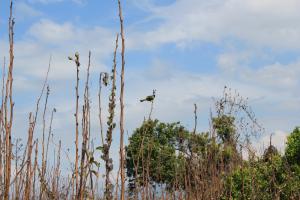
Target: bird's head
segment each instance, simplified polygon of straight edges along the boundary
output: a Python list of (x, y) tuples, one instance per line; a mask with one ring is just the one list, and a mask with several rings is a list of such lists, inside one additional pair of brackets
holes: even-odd
[(157, 89), (154, 89), (153, 91), (153, 95), (155, 98), (156, 90)]

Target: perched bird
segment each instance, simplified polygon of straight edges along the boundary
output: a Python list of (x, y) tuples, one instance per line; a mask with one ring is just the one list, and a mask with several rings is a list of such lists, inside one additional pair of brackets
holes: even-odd
[(79, 53), (77, 51), (75, 54), (75, 57), (78, 61), (79, 59)]
[(147, 102), (152, 102), (155, 98), (155, 92), (157, 91), (153, 90), (153, 94), (148, 96), (145, 98), (140, 100), (140, 102), (149, 101)]
[(109, 82), (109, 74), (107, 72), (103, 72), (104, 77), (103, 75), (102, 80), (102, 81), (105, 86), (107, 86)]

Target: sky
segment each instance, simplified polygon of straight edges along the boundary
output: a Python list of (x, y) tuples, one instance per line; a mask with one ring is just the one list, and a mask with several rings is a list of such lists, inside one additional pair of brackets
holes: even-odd
[[(238, 91), (242, 96), (249, 98), (249, 103), (256, 115), (258, 120), (265, 128), (265, 134), (253, 142), (258, 150), (269, 143), (269, 134), (273, 133), (273, 144), (283, 151), (287, 134), (300, 124), (300, 55), (300, 0), (294, 0), (178, 0), (122, 0), (126, 42), (125, 101), (125, 131), (130, 135), (134, 129), (140, 125), (149, 112), (150, 104), (140, 104), (139, 99), (152, 93), (153, 88), (158, 91), (152, 116), (166, 122), (180, 121), (189, 129), (193, 129), (193, 103), (198, 104), (198, 131), (206, 131), (209, 125), (209, 112), (213, 105), (213, 98), (221, 97), (224, 85)], [(14, 86), (15, 116), (14, 133), (16, 137), (26, 138), (28, 123), (28, 114), (35, 109), (36, 100), (40, 93), (50, 57), (52, 56), (49, 78), (50, 94), (46, 119), (49, 124), (51, 109), (56, 108), (53, 127), (54, 140), (62, 140), (65, 149), (74, 149), (74, 124), (76, 67), (67, 58), (76, 52), (80, 53), (82, 65), (80, 72), (82, 86), (85, 80), (86, 67), (89, 49), (92, 53), (91, 66), (92, 135), (96, 145), (100, 143), (97, 96), (99, 73), (111, 69), (115, 37), (119, 30), (117, 1), (81, 0), (16, 0), (14, 8), (15, 25), (15, 53)], [(2, 0), (0, 4), (0, 54), (2, 58), (8, 55), (7, 27), (9, 0)], [(116, 130), (112, 151), (117, 156), (118, 134)], [(107, 110), (107, 99), (103, 99), (103, 109)], [(120, 56), (118, 56), (118, 77), (120, 74)], [(36, 138), (41, 136), (40, 126), (36, 133)], [(104, 95), (109, 93), (107, 88)]]

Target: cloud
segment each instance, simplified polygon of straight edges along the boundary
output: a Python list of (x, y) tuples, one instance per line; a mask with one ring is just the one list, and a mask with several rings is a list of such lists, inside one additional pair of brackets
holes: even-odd
[(299, 77), (300, 73), (300, 68), (299, 70), (300, 62), (298, 61), (295, 62), (287, 65), (283, 65), (279, 63), (273, 63), (275, 64), (265, 66), (257, 70), (254, 70), (248, 69), (241, 78), (243, 78), (246, 80), (250, 80), (258, 82), (258, 83), (277, 87), (275, 88), (284, 89), (282, 88), (296, 89), (300, 84), (298, 77)]
[(145, 68), (144, 75), (147, 79), (158, 80), (167, 80), (171, 79), (174, 74), (174, 70), (175, 71), (179, 69), (176, 69), (176, 64), (174, 63), (172, 63), (158, 59), (154, 59), (151, 64), (151, 66)]
[(277, 0), (273, 1), (269, 0), (246, 0), (242, 1), (238, 0), (215, 0), (211, 1), (195, 0), (178, 0), (168, 6), (156, 6), (152, 4), (152, 13), (151, 18), (162, 21), (157, 28), (151, 29), (143, 34), (137, 33), (133, 33), (130, 42), (132, 46), (137, 48), (142, 46), (153, 47), (168, 43), (175, 43), (179, 45), (186, 43), (193, 43), (194, 41), (219, 43), (229, 38), (233, 38), (244, 42), (251, 46), (291, 49), (299, 49), (300, 45), (299, 39), (300, 31), (300, 23), (298, 19), (300, 15), (296, 8), (300, 6), (300, 2), (296, 0), (289, 0), (285, 1)]
[[(42, 19), (32, 25), (22, 38), (15, 41), (15, 65), (16, 73), (22, 76), (39, 79), (43, 79), (45, 75), (50, 55), (53, 57), (50, 78), (53, 80), (63, 80), (72, 78), (74, 70), (74, 63), (70, 62), (67, 58), (78, 51), (81, 55), (81, 62), (83, 66), (86, 66), (88, 62), (88, 52), (92, 50), (92, 72), (99, 72), (107, 68), (105, 64), (106, 59), (109, 59), (114, 48), (114, 35), (111, 30), (101, 27), (83, 28), (74, 26), (71, 22), (59, 23), (46, 19)], [(8, 52), (8, 45), (5, 40), (0, 41), (1, 47), (1, 52)]]
[(282, 64), (278, 61), (271, 61), (270, 64), (262, 64), (258, 67), (254, 68), (250, 65), (252, 60), (259, 59), (256, 53), (247, 52), (241, 51), (235, 51), (233, 52), (223, 53), (218, 56), (217, 61), (219, 69), (221, 69), (223, 73), (234, 76), (240, 80), (254, 84), (258, 86), (268, 87), (274, 90), (283, 89), (286, 91), (291, 92), (296, 91), (297, 88), (300, 87), (300, 82), (298, 78), (300, 75), (300, 63), (299, 59), (293, 60), (286, 64)]
[(251, 54), (250, 54), (247, 52), (229, 52), (221, 54), (220, 54), (217, 59), (217, 62), (218, 66), (223, 72), (228, 73), (235, 73), (245, 67), (245, 63), (250, 59)]
[(24, 2), (17, 2), (16, 5), (16, 19), (19, 21), (23, 21), (29, 18), (38, 17), (42, 15), (43, 13), (40, 11), (35, 9), (26, 3)]
[(59, 24), (47, 19), (43, 19), (38, 22), (32, 25), (29, 30), (28, 34), (32, 36), (40, 41), (49, 43), (50, 44), (57, 44), (61, 42), (74, 41), (75, 37), (75, 28), (71, 23), (67, 23)]

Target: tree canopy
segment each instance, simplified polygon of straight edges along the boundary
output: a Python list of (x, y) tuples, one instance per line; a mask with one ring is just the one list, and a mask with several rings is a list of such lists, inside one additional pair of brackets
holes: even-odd
[(298, 126), (297, 128), (295, 128), (293, 132), (288, 136), (287, 140), (287, 144), (285, 152), (285, 155), (290, 164), (300, 164), (300, 130)]
[(133, 195), (134, 191), (151, 187), (156, 188), (158, 187), (172, 191), (177, 191), (177, 195), (184, 193), (185, 198), (192, 199), (201, 194), (203, 199), (210, 197), (212, 193), (219, 199), (296, 199), (300, 197), (300, 132), (298, 127), (288, 136), (287, 145), (283, 156), (280, 154), (276, 147), (271, 144), (262, 155), (257, 155), (248, 159), (242, 159), (242, 152), (238, 149), (237, 130), (235, 124), (235, 117), (227, 115), (221, 115), (212, 119), (212, 126), (214, 130), (215, 136), (208, 133), (198, 133), (193, 131), (189, 131), (178, 122), (174, 123), (164, 123), (157, 120), (150, 120), (144, 121), (140, 127), (136, 129), (129, 139), (129, 143), (126, 149), (126, 165), (129, 185), (129, 189)]

